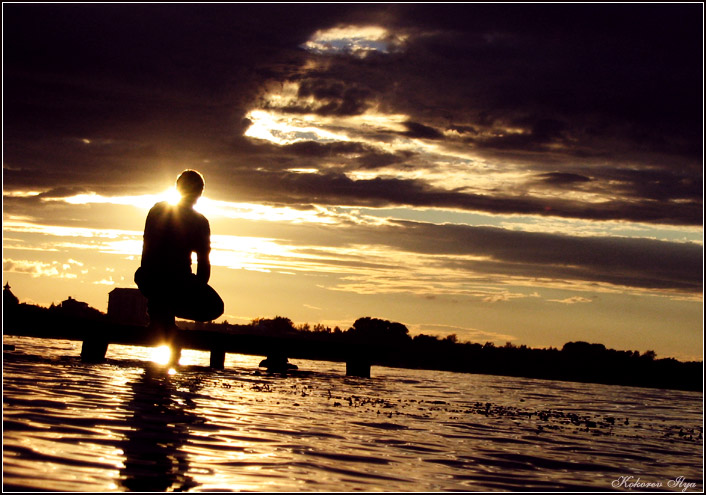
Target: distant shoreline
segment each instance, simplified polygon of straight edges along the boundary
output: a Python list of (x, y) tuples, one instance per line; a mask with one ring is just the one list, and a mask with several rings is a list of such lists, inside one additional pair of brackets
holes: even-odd
[[(296, 328), (288, 318), (278, 317), (272, 319), (256, 319), (249, 325), (233, 325), (226, 323), (183, 323), (182, 335), (188, 342), (185, 348), (207, 349), (220, 345), (226, 352), (266, 356), (279, 353), (290, 359), (305, 359), (329, 361), (345, 361), (352, 356), (373, 365), (407, 369), (420, 369), (503, 376), (703, 392), (703, 362), (681, 362), (672, 358), (656, 359), (655, 352), (617, 351), (598, 344), (582, 342), (569, 342), (560, 349), (536, 349), (508, 344), (500, 348), (490, 343), (482, 344), (456, 341), (455, 336), (443, 338), (425, 335), (410, 337), (405, 325), (369, 317), (359, 318), (349, 330), (332, 329), (318, 325), (312, 328), (307, 325)], [(94, 315), (89, 318), (63, 314), (59, 310), (21, 304), (11, 308), (6, 308), (3, 317), (3, 334), (48, 338), (65, 338), (79, 340), (102, 335), (111, 343), (122, 344), (148, 345), (143, 326), (113, 324), (105, 315)]]

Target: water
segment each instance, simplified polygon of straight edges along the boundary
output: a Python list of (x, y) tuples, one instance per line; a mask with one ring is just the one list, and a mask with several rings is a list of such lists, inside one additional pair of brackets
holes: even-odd
[(300, 367), (299, 374), (286, 377), (262, 373), (257, 367), (260, 357), (228, 354), (224, 372), (208, 369), (208, 353), (184, 351), (182, 365), (173, 375), (163, 366), (151, 362), (151, 348), (110, 346), (105, 364), (84, 364), (79, 361), (80, 342), (14, 337), (4, 337), (16, 350), (3, 352), (3, 462), (4, 490), (96, 491), (451, 491), (640, 490), (648, 482), (663, 490), (703, 491), (702, 393), (698, 393), (441, 372), (372, 367), (373, 379), (346, 378), (344, 363), (291, 360)]

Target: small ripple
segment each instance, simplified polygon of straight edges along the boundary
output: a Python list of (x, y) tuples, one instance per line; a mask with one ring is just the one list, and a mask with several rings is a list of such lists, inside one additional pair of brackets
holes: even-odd
[(383, 422), (352, 422), (352, 424), (373, 428), (376, 428), (386, 430), (406, 430), (410, 428), (407, 426), (393, 423)]
[(426, 458), (422, 461), (435, 464), (440, 464), (451, 467), (461, 469), (465, 468), (471, 464), (471, 462), (464, 460), (444, 458)]
[(227, 442), (232, 441), (242, 442), (265, 443), (271, 443), (276, 441), (271, 438), (252, 436), (242, 436), (227, 434), (222, 434), (220, 435), (216, 435), (209, 440), (216, 441), (223, 441)]
[(361, 483), (365, 485), (371, 484), (371, 480), (376, 480), (391, 481), (403, 483), (412, 483), (413, 481), (402, 478), (379, 474), (380, 473), (361, 472), (356, 470), (337, 467), (325, 464), (314, 463), (303, 461), (296, 461), (291, 463), (292, 466), (299, 467), (305, 467), (311, 469), (321, 470), (333, 473), (346, 475), (354, 477), (356, 483)]
[(391, 461), (387, 459), (382, 459), (378, 457), (337, 453), (330, 453), (318, 451), (306, 451), (305, 455), (320, 457), (333, 460), (345, 462), (350, 462), (372, 464), (389, 464)]
[(400, 444), (397, 448), (408, 451), (422, 453), (431, 453), (444, 452), (445, 450), (441, 446), (437, 447), (428, 447), (416, 444)]
[(542, 457), (519, 454), (507, 453), (495, 453), (491, 456), (504, 460), (521, 465), (530, 466), (533, 468), (538, 468), (554, 470), (581, 471), (585, 471), (596, 472), (600, 471), (607, 472), (621, 472), (621, 470), (613, 466), (595, 463), (587, 463), (563, 461)]

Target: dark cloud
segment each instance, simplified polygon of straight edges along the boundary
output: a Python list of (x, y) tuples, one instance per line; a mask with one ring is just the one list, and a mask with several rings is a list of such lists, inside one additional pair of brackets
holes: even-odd
[[(242, 196), (292, 204), (320, 201), (329, 204), (434, 206), (487, 212), (547, 215), (600, 220), (620, 220), (697, 225), (702, 223), (702, 6), (695, 4), (118, 4), (4, 4), (4, 185), (8, 189), (82, 186), (93, 190), (114, 187), (137, 188), (169, 180), (184, 165), (201, 167), (223, 197)], [(408, 116), (403, 135), (462, 147), (490, 160), (520, 164), (541, 181), (541, 187), (578, 187), (613, 199), (600, 203), (540, 199), (499, 189), (493, 197), (434, 188), (420, 180), (379, 179), (359, 182), (339, 174), (300, 175), (264, 172), (299, 167), (348, 171), (394, 166), (409, 168), (416, 156), (348, 143), (297, 143), (290, 146), (256, 145), (243, 138), (248, 110), (268, 105), (260, 97), (289, 81), (299, 82), (299, 100), (277, 109), (294, 113), (311, 112), (327, 116), (354, 116), (371, 109)], [(361, 57), (308, 54), (301, 46), (318, 30), (345, 24), (382, 25), (409, 38), (403, 49)], [(400, 134), (379, 132), (374, 138), (389, 142)], [(441, 130), (456, 130), (458, 137), (447, 136)]]
[(284, 152), (290, 151), (297, 155), (307, 157), (316, 157), (316, 158), (354, 154), (356, 155), (365, 153), (372, 152), (372, 148), (361, 143), (353, 142), (342, 142), (322, 143), (314, 141), (301, 141), (288, 145), (282, 146), (281, 150)]
[[(636, 289), (663, 290), (686, 294), (696, 295), (703, 290), (703, 249), (701, 244), (663, 241), (651, 239), (607, 236), (603, 237), (592, 237), (512, 230), (500, 228), (447, 224), (442, 225), (400, 220), (381, 226), (349, 224), (325, 232), (313, 225), (295, 233), (291, 228), (282, 233), (286, 245), (302, 245), (297, 253), (326, 258), (332, 252), (340, 254), (338, 248), (347, 247), (349, 252), (358, 253), (355, 248), (361, 245), (373, 245), (384, 246), (401, 253), (416, 253), (430, 256), (422, 262), (430, 268), (440, 268), (456, 270), (460, 279), (467, 273), (541, 280), (545, 283), (572, 284), (605, 284), (621, 290), (625, 287)], [(376, 261), (362, 254), (351, 254), (344, 257), (349, 265)], [(319, 248), (311, 249), (313, 238)]]
[(559, 279), (592, 281), (643, 288), (672, 289), (696, 293), (702, 290), (703, 248), (696, 243), (681, 243), (642, 239), (615, 237), (577, 237), (553, 234), (511, 231), (489, 227), (473, 227), (453, 225), (438, 225), (401, 222), (386, 242), (416, 252), (463, 255), (488, 256), (491, 260), (486, 267), (486, 262), (470, 262), (474, 270), (486, 270), (496, 273), (502, 268), (507, 275), (534, 276), (539, 277), (549, 275)]
[(376, 151), (372, 151), (359, 156), (356, 160), (357, 164), (357, 168), (368, 170), (385, 167), (392, 165), (399, 164), (404, 168), (404, 164), (414, 157), (415, 153), (407, 151), (401, 151), (393, 153), (387, 153)]
[[(700, 9), (696, 7), (618, 5), (606, 6), (576, 5), (549, 6), (533, 5), (498, 5), (494, 6), (466, 6), (464, 17), (452, 6), (439, 7), (432, 16), (430, 7), (406, 9), (409, 18), (414, 18), (417, 29), (436, 30), (440, 35), (419, 38), (412, 47), (419, 72), (432, 74), (441, 94), (466, 95), (457, 105), (456, 112), (482, 111), (495, 118), (514, 121), (526, 116), (539, 122), (548, 119), (566, 120), (574, 128), (591, 125), (595, 129), (613, 128), (617, 124), (669, 140), (681, 136), (697, 137), (701, 119), (698, 105), (693, 105), (694, 97), (699, 98), (701, 51), (692, 49), (700, 45)], [(411, 78), (413, 85), (419, 78)]]
[(662, 170), (606, 169), (601, 174), (603, 179), (611, 181), (613, 189), (626, 195), (656, 201), (687, 200), (698, 202), (703, 198), (703, 182), (698, 177), (675, 170)]
[(657, 202), (637, 203), (617, 200), (598, 204), (590, 204), (558, 198), (513, 197), (500, 195), (484, 195), (434, 188), (420, 180), (406, 180), (390, 178), (378, 178), (367, 180), (354, 180), (342, 173), (329, 172), (316, 174), (294, 174), (283, 172), (273, 172), (257, 171), (241, 176), (239, 193), (251, 200), (263, 201), (274, 200), (285, 202), (308, 202), (331, 205), (382, 207), (398, 206), (435, 207), (478, 211), (497, 214), (517, 214), (551, 216), (592, 220), (629, 220), (639, 222), (687, 225), (697, 225), (701, 223), (701, 205), (697, 202), (670, 203), (669, 207)]
[(74, 196), (78, 194), (82, 194), (87, 192), (84, 188), (78, 187), (61, 187), (48, 190), (37, 195), (37, 198), (42, 199), (57, 199), (70, 197)]
[(306, 105), (278, 107), (279, 110), (292, 113), (312, 113), (327, 116), (343, 116), (360, 115), (370, 108), (371, 104), (372, 92), (364, 87), (343, 81), (315, 79), (306, 79), (300, 82), (298, 97), (305, 99), (313, 96), (315, 103)]
[(408, 137), (416, 138), (433, 139), (431, 140), (443, 138), (443, 134), (437, 130), (429, 126), (420, 123), (414, 122), (405, 122), (404, 125), (407, 129), (407, 131), (402, 133), (404, 135)]
[(576, 184), (580, 184), (586, 182), (591, 182), (590, 178), (579, 174), (556, 172), (551, 172), (547, 173), (539, 174), (538, 177), (542, 182), (554, 185), (559, 185), (559, 186)]
[[(458, 225), (441, 225), (404, 221), (399, 221), (392, 225), (373, 229), (363, 227), (351, 228), (350, 232), (338, 234), (337, 243), (353, 245), (375, 243), (403, 251), (440, 256), (436, 266), (480, 273), (568, 281), (593, 282), (644, 289), (665, 289), (688, 293), (699, 293), (702, 289), (703, 247), (694, 243), (683, 243), (623, 237), (587, 237), (516, 231), (491, 227), (477, 227)], [(464, 259), (465, 256), (488, 258), (482, 261)]]

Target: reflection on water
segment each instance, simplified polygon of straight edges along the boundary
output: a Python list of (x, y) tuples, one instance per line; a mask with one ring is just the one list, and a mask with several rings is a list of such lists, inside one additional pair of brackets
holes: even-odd
[(133, 395), (128, 405), (133, 414), (128, 420), (130, 427), (126, 432), (126, 440), (121, 444), (125, 456), (124, 467), (121, 471), (120, 482), (126, 489), (133, 491), (184, 491), (197, 486), (188, 474), (188, 459), (182, 448), (189, 438), (189, 425), (197, 421), (197, 417), (191, 412), (196, 406), (188, 396), (179, 392), (174, 383), (168, 369), (162, 366), (148, 365), (142, 375), (130, 385)]
[(111, 345), (106, 363), (90, 365), (79, 362), (80, 343), (13, 337), (4, 338), (17, 349), (4, 353), (3, 374), (3, 463), (3, 490), (112, 491), (455, 491), (628, 490), (627, 480), (663, 484), (662, 489), (702, 491), (702, 394), (697, 393), (375, 367), (372, 379), (346, 378), (343, 363), (297, 361), (300, 371), (289, 376), (269, 375), (258, 370), (259, 356), (228, 355), (224, 372), (208, 369), (208, 354), (184, 350), (180, 368), (173, 375), (163, 366), (149, 362), (151, 349)]

